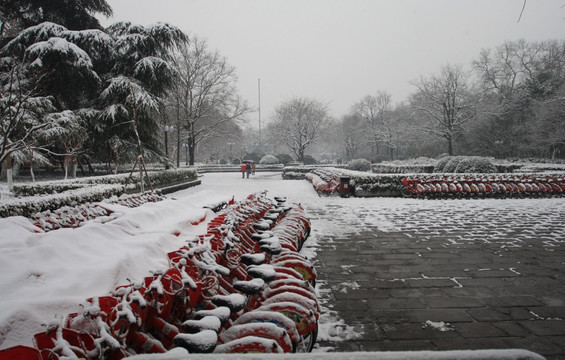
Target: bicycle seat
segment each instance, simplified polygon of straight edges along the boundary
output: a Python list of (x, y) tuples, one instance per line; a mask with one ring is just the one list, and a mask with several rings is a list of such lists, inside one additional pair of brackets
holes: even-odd
[(200, 310), (195, 313), (194, 318), (195, 320), (199, 320), (207, 316), (214, 316), (220, 319), (220, 320), (223, 326), (230, 318), (230, 316), (231, 312), (229, 308), (224, 306), (221, 306), (214, 309), (206, 310)]
[(212, 330), (218, 333), (221, 326), (221, 321), (218, 317), (214, 316), (205, 316), (198, 320), (193, 319), (185, 321), (182, 325), (182, 329), (187, 333), (195, 334), (200, 332), (204, 330)]
[(266, 283), (270, 282), (274, 280), (276, 276), (276, 272), (273, 267), (273, 266), (265, 264), (260, 265), (252, 265), (247, 268), (247, 272), (251, 277), (256, 278), (262, 279)]
[(253, 227), (258, 230), (269, 230), (272, 224), (272, 221), (262, 220), (258, 222), (253, 224)]
[(216, 332), (212, 330), (204, 330), (195, 334), (189, 334), (181, 333), (176, 335), (173, 341), (175, 345), (182, 347), (186, 349), (191, 353), (211, 353), (215, 348), (217, 343), (218, 337)]
[(256, 295), (262, 292), (265, 284), (264, 280), (260, 278), (256, 278), (248, 281), (238, 281), (233, 284), (233, 288), (238, 291), (245, 294), (250, 295)]
[(259, 231), (259, 232), (252, 234), (251, 238), (255, 241), (259, 241), (263, 239), (267, 239), (273, 237), (274, 235), (272, 231)]
[(240, 294), (232, 294), (228, 295), (217, 295), (213, 296), (211, 300), (214, 305), (219, 306), (224, 306), (229, 308), (231, 312), (236, 313), (243, 309), (245, 302), (245, 297)]
[(243, 254), (240, 259), (240, 262), (246, 265), (259, 265), (265, 262), (265, 254), (263, 253), (257, 253), (255, 254)]
[(277, 255), (281, 253), (282, 252), (282, 248), (279, 240), (277, 237), (273, 237), (268, 239), (263, 239), (259, 241), (259, 246), (262, 251), (271, 255)]

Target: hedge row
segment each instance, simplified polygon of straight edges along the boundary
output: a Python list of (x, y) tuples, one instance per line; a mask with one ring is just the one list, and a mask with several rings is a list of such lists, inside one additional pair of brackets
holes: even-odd
[[(139, 192), (139, 173), (135, 173), (129, 181), (129, 174), (123, 174), (57, 181), (28, 184), (19, 184), (13, 187), (12, 192), (17, 198), (0, 205), (0, 217), (19, 216), (32, 217), (35, 213), (45, 211), (53, 211), (63, 206), (75, 206), (89, 202), (98, 202), (113, 196), (119, 196), (125, 193)], [(168, 169), (170, 170), (148, 172), (153, 187), (157, 188), (197, 180), (197, 173), (195, 169)], [(149, 188), (146, 178), (144, 176), (145, 188)]]
[[(139, 172), (135, 172), (129, 180), (129, 173), (125, 174), (90, 177), (70, 180), (50, 181), (38, 183), (34, 183), (18, 184), (13, 186), (12, 191), (13, 195), (17, 197), (22, 197), (42, 195), (55, 194), (96, 185), (117, 185), (128, 186), (128, 190), (135, 189), (139, 181)], [(197, 179), (197, 173), (195, 169), (168, 169), (170, 170), (148, 172), (151, 182), (154, 187), (162, 187), (174, 184), (191, 181)], [(145, 187), (149, 186), (145, 175), (144, 180)]]
[(89, 202), (99, 202), (110, 197), (122, 195), (125, 191), (124, 185), (110, 185), (99, 185), (70, 190), (64, 192), (59, 194), (52, 194), (41, 196), (32, 196), (15, 200), (5, 204), (0, 204), (0, 217), (18, 216), (22, 216), (30, 218), (39, 212), (48, 211), (54, 211), (64, 206), (75, 206)]

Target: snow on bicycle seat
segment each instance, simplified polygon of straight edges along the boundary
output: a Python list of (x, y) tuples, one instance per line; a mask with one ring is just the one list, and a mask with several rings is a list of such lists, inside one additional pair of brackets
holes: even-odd
[(194, 320), (199, 320), (207, 316), (214, 316), (220, 319), (220, 320), (223, 326), (230, 318), (231, 311), (230, 308), (224, 306), (220, 306), (214, 309), (206, 309), (197, 311), (194, 315)]
[(258, 230), (269, 230), (272, 224), (272, 221), (264, 220), (262, 220), (258, 222), (253, 224), (253, 227)]
[(279, 218), (279, 214), (277, 213), (269, 213), (264, 215), (264, 219), (269, 220), (277, 220)]
[(263, 288), (264, 288), (265, 282), (262, 278), (257, 278), (247, 281), (237, 281), (233, 284), (233, 288), (238, 291), (245, 294), (250, 295), (256, 295), (262, 292)]
[(240, 259), (240, 262), (246, 265), (259, 265), (264, 263), (265, 261), (265, 254), (263, 253), (257, 253), (253, 254), (243, 254)]
[(252, 234), (251, 238), (255, 241), (259, 241), (263, 239), (267, 239), (273, 237), (274, 235), (275, 234), (271, 231), (259, 231), (259, 232)]
[(183, 322), (182, 328), (185, 332), (194, 334), (200, 332), (204, 330), (212, 330), (218, 333), (221, 326), (221, 321), (218, 317), (214, 316), (205, 316), (202, 318), (197, 320), (193, 319)]
[(175, 345), (182, 347), (186, 349), (191, 353), (211, 353), (215, 348), (217, 343), (218, 337), (217, 333), (212, 330), (204, 330), (195, 334), (180, 333), (176, 335), (173, 341)]
[(245, 297), (240, 294), (232, 294), (228, 295), (217, 295), (213, 296), (211, 300), (214, 305), (219, 306), (225, 306), (229, 308), (231, 312), (236, 313), (243, 309), (245, 302)]
[(276, 271), (272, 265), (264, 264), (259, 265), (253, 265), (249, 266), (246, 270), (249, 275), (254, 278), (258, 278), (262, 279), (266, 283), (270, 282), (274, 280), (276, 276)]
[(266, 253), (273, 255), (277, 255), (281, 253), (282, 249), (279, 238), (277, 237), (272, 237), (268, 239), (263, 239), (259, 241), (259, 245), (260, 249)]

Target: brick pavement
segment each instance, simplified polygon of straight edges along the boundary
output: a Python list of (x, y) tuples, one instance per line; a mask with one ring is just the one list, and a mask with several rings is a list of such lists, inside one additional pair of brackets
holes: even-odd
[[(334, 342), (321, 340), (320, 347), (331, 347), (337, 351), (384, 351), (489, 349), (519, 348), (534, 351), (550, 359), (565, 359), (565, 260), (562, 233), (565, 220), (546, 222), (542, 228), (525, 222), (522, 227), (499, 218), (497, 222), (475, 216), (478, 212), (463, 211), (441, 217), (441, 224), (398, 211), (394, 215), (405, 227), (399, 231), (382, 232), (363, 217), (375, 216), (375, 211), (357, 211), (356, 232), (334, 236), (321, 232), (315, 262), (325, 305), (361, 335), (357, 338)], [(342, 222), (344, 227), (352, 226), (340, 218), (341, 206), (322, 206), (308, 208), (315, 227), (320, 220)], [(413, 223), (417, 226), (406, 226), (405, 222)]]

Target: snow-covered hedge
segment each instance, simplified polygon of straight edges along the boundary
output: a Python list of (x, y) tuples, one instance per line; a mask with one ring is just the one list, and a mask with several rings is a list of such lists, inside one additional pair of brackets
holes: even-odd
[(46, 211), (53, 211), (64, 206), (75, 206), (89, 202), (99, 202), (110, 197), (122, 195), (125, 191), (124, 185), (108, 184), (105, 185), (99, 185), (66, 191), (62, 193), (39, 196), (32, 196), (24, 198), (16, 199), (7, 203), (0, 205), (0, 217), (18, 216), (22, 216), (31, 218), (35, 213)]
[[(127, 192), (134, 192), (139, 181), (139, 172), (135, 172), (130, 180), (129, 173), (125, 174), (90, 177), (77, 179), (20, 184), (14, 185), (11, 192), (17, 197), (23, 197), (61, 193), (66, 191), (89, 187), (96, 185), (120, 185), (124, 186), (129, 184)], [(197, 173), (195, 169), (168, 169), (170, 170), (148, 172), (151, 182), (154, 187), (161, 187), (191, 181), (197, 179)], [(148, 184), (145, 178), (144, 185), (148, 188)]]
[(459, 163), (455, 169), (455, 173), (493, 173), (497, 171), (496, 166), (489, 159), (482, 157), (464, 157)]
[(475, 156), (449, 156), (441, 159), (437, 162), (434, 168), (434, 173), (494, 173), (498, 171), (491, 158)]
[(259, 163), (262, 164), (270, 165), (279, 164), (280, 162), (278, 158), (272, 155), (266, 155), (260, 159)]
[[(125, 193), (139, 192), (139, 176), (137, 172), (128, 183), (129, 174), (124, 174), (76, 179), (72, 180), (56, 181), (28, 184), (17, 184), (12, 191), (17, 198), (0, 205), (0, 217), (17, 216), (32, 217), (36, 212), (53, 211), (63, 206), (75, 206), (89, 202), (98, 202), (113, 196), (119, 196)], [(193, 169), (172, 169), (163, 171), (148, 173), (153, 187), (158, 188), (192, 181), (197, 179), (197, 172)], [(145, 189), (150, 189), (147, 182), (145, 179)]]
[(355, 196), (361, 197), (366, 196), (400, 196), (401, 180), (406, 176), (403, 174), (378, 174), (355, 171), (338, 169), (342, 176), (349, 176), (351, 185), (354, 186), (355, 192)]
[(371, 164), (368, 160), (364, 159), (353, 159), (348, 165), (348, 169), (358, 171), (370, 171), (371, 169)]
[(318, 167), (312, 166), (293, 166), (289, 167), (284, 167), (282, 174), (283, 179), (287, 180), (306, 179), (306, 174), (317, 168)]

